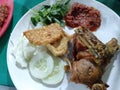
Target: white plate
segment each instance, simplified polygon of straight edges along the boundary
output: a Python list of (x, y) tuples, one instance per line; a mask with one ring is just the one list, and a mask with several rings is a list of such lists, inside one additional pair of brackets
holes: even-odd
[[(31, 10), (29, 10), (19, 21), (15, 27), (12, 33), (8, 44), (7, 55), (7, 59), (8, 69), (11, 77), (14, 84), (18, 90), (90, 90), (84, 85), (80, 84), (76, 84), (69, 82), (69, 75), (65, 75), (64, 79), (61, 84), (54, 86), (48, 86), (41, 84), (38, 80), (38, 82), (32, 79), (27, 69), (19, 69), (15, 64), (15, 60), (13, 56), (11, 54), (11, 50), (12, 50), (14, 45), (16, 45), (17, 41), (20, 36), (22, 32), (28, 29), (32, 28), (30, 21), (30, 17), (32, 16)], [(90, 6), (92, 6), (96, 8), (101, 12), (102, 22), (102, 23), (99, 29), (95, 32), (94, 33), (97, 37), (105, 43), (110, 40), (110, 39), (114, 37), (118, 39), (120, 45), (120, 17), (110, 9), (102, 4), (96, 1), (92, 0), (71, 0), (72, 2), (72, 3), (76, 1), (87, 5)], [(120, 73), (119, 68), (120, 70), (120, 56), (118, 53), (114, 59), (114, 62), (112, 62), (108, 65), (105, 75), (104, 73), (103, 79), (106, 83), (110, 85), (111, 86), (107, 89), (110, 90), (119, 90), (120, 86), (120, 79), (119, 77)], [(47, 0), (39, 4), (33, 8), (31, 9), (37, 10), (40, 8), (42, 4), (49, 4), (51, 0)], [(70, 31), (72, 30), (67, 30), (67, 32), (71, 33)], [(68, 29), (69, 28), (66, 28), (64, 29)]]

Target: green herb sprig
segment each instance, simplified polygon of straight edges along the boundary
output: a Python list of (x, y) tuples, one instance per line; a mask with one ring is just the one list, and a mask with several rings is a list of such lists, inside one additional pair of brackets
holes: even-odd
[(48, 25), (52, 23), (58, 23), (62, 26), (66, 25), (65, 24), (63, 19), (69, 8), (69, 1), (71, 0), (60, 0), (55, 3), (56, 4), (50, 5), (43, 5), (43, 7), (37, 12), (34, 11), (34, 15), (35, 14), (32, 18), (31, 16), (31, 20), (34, 26), (35, 25), (36, 26), (38, 22), (40, 22), (44, 25)]

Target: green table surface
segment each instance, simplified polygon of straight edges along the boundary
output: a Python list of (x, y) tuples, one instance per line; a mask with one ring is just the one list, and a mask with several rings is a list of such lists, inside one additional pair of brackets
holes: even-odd
[[(0, 38), (0, 83), (1, 85), (14, 86), (14, 85), (11, 80), (8, 70), (7, 65), (7, 60), (6, 55), (8, 43), (10, 35), (10, 34), (14, 28), (16, 24), (23, 15), (31, 8), (37, 4), (45, 0), (14, 0), (14, 10), (12, 19), (9, 26), (4, 34), (2, 38)], [(120, 14), (120, 0), (97, 0), (100, 2), (106, 5), (116, 12), (119, 16)]]

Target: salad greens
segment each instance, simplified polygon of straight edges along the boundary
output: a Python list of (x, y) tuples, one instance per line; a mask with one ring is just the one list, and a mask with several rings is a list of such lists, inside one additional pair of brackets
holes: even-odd
[(35, 25), (36, 26), (38, 22), (40, 22), (44, 25), (48, 25), (52, 23), (58, 23), (62, 26), (66, 25), (64, 24), (64, 20), (63, 19), (69, 8), (69, 4), (68, 6), (70, 0), (60, 0), (55, 3), (56, 4), (50, 5), (43, 5), (43, 7), (38, 11), (37, 12), (33, 11), (34, 15), (35, 16), (31, 17), (31, 20), (34, 26)]

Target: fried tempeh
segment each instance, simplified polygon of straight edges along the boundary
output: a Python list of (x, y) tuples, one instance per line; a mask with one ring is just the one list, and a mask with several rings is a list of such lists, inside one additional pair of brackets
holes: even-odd
[(55, 23), (47, 26), (43, 26), (42, 28), (31, 30), (26, 31), (23, 33), (29, 41), (31, 43), (35, 45), (45, 45), (51, 43), (52, 43), (58, 40), (62, 37), (63, 33), (63, 29), (62, 28), (59, 24)]

